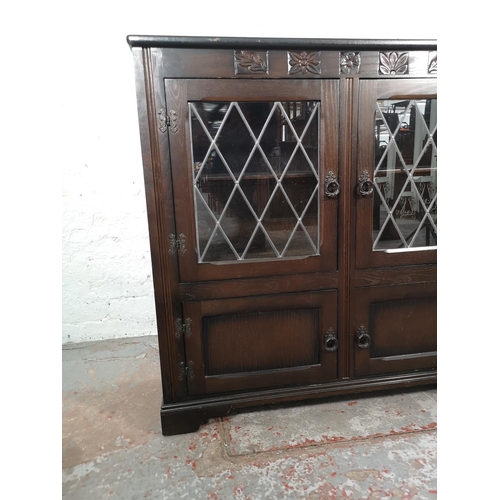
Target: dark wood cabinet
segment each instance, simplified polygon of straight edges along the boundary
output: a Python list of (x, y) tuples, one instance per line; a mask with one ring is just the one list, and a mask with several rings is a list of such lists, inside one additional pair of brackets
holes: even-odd
[(160, 351), (163, 397), (161, 414), (164, 435), (193, 431), (208, 418), (222, 415), (233, 409), (358, 392), (436, 383), (437, 115), (437, 51), (435, 41), (238, 39), (128, 36), (134, 59)]

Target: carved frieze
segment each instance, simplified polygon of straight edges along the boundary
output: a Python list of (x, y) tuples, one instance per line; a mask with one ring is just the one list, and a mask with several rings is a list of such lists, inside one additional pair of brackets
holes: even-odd
[(288, 74), (291, 75), (312, 73), (310, 74), (321, 75), (321, 52), (309, 52), (303, 51), (301, 52), (288, 52)]
[[(409, 75), (434, 77), (437, 73), (437, 50), (408, 52), (390, 51), (363, 52), (351, 50), (341, 51), (300, 51), (232, 50), (232, 60), (235, 75), (245, 77), (253, 75), (262, 77), (271, 76), (280, 78), (284, 76), (312, 78), (319, 76), (326, 78), (339, 76), (394, 77)], [(285, 70), (279, 61), (285, 54), (287, 65)], [(360, 65), (363, 58), (363, 66)]]
[[(270, 76), (278, 78), (289, 76), (310, 78), (319, 77), (325, 78), (346, 77), (399, 77), (408, 75), (418, 77), (435, 77), (437, 73), (437, 50), (407, 51), (368, 51), (346, 50), (342, 51), (280, 50), (235, 50), (231, 50), (234, 75), (245, 77), (253, 76), (262, 77)], [(286, 66), (283, 67), (283, 57), (286, 57)]]
[(388, 53), (380, 52), (379, 55), (379, 74), (384, 75), (403, 75), (409, 73), (409, 53), (407, 52), (400, 53), (396, 52), (392, 52)]
[(347, 74), (355, 73), (355, 74), (359, 73), (360, 69), (361, 61), (360, 52), (340, 52), (340, 63), (339, 65), (340, 73)]
[(268, 73), (268, 52), (266, 51), (255, 52), (253, 51), (239, 50), (234, 52), (234, 62), (235, 74)]

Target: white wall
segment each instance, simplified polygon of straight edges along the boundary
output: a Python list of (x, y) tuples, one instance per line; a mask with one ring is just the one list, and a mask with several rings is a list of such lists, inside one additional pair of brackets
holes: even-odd
[[(64, 134), (53, 137), (62, 162), (62, 245), (63, 277), (62, 290), (63, 318), (62, 343), (156, 334), (149, 247), (132, 59), (126, 40), (127, 34), (220, 36), (360, 38), (436, 38), (434, 27), (407, 23), (400, 27), (383, 22), (383, 27), (373, 19), (384, 20), (373, 4), (367, 4), (368, 11), (349, 12), (349, 6), (336, 7), (329, 2), (285, 3), (280, 9), (271, 2), (171, 2), (147, 0), (139, 2), (84, 2), (75, 10), (67, 11), (60, 27), (68, 37), (63, 44), (56, 44), (57, 68), (65, 80), (55, 94), (52, 105), (62, 113), (58, 125)], [(399, 6), (398, 19), (405, 12)]]

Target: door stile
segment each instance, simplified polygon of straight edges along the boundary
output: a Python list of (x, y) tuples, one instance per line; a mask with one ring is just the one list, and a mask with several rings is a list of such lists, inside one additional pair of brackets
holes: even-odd
[[(178, 260), (179, 280), (182, 281), (182, 270), (183, 264), (180, 259), (186, 260), (196, 254), (195, 245), (196, 237), (190, 215), (183, 206), (183, 202), (193, 206), (193, 195), (191, 187), (190, 169), (188, 167), (189, 150), (186, 139), (189, 135), (189, 123), (187, 105), (186, 85), (184, 80), (163, 80), (166, 103), (166, 114), (175, 113), (176, 120), (175, 128), (167, 127), (170, 147), (170, 160), (173, 190), (171, 200), (179, 233), (182, 233), (185, 240), (185, 249), (182, 254), (175, 252)], [(174, 233), (176, 239), (181, 236)]]
[[(359, 124), (358, 122), (359, 129), (358, 136), (362, 134), (362, 139), (355, 169), (357, 180), (361, 177), (363, 171), (368, 171), (370, 179), (373, 179), (373, 152), (374, 148), (373, 141), (373, 116), (376, 99), (376, 90), (377, 82), (374, 80), (365, 80), (363, 83), (363, 89), (359, 95)], [(357, 206), (356, 223), (356, 232), (361, 235), (370, 235), (365, 240), (358, 239), (356, 247), (356, 268), (370, 267), (367, 262), (363, 262), (360, 256), (364, 256), (367, 252), (361, 249), (362, 245), (369, 245), (369, 251), (371, 254), (372, 233), (373, 201), (372, 196), (361, 197), (356, 187), (355, 195), (358, 201)]]
[(325, 246), (332, 246), (334, 250), (333, 258), (326, 260), (322, 266), (322, 271), (337, 273), (339, 264), (338, 247), (339, 208), (343, 190), (340, 178), (341, 174), (339, 156), (340, 151), (339, 110), (339, 80), (323, 80), (321, 96), (322, 105), (320, 171), (320, 191), (324, 191), (328, 176), (331, 172), (340, 184), (340, 193), (332, 199), (327, 197), (321, 192), (322, 205), (321, 236), (320, 246), (325, 253)]
[(339, 141), (340, 151), (340, 164), (339, 168), (342, 188), (339, 209), (339, 244), (338, 248), (339, 264), (339, 331), (342, 332), (339, 349), (339, 378), (344, 379), (352, 378), (354, 371), (353, 367), (352, 344), (352, 314), (351, 307), (354, 297), (353, 289), (355, 265), (352, 253), (347, 249), (354, 248), (355, 242), (354, 220), (356, 200), (354, 194), (355, 183), (357, 112), (357, 95), (359, 91), (358, 79), (345, 78), (340, 80), (340, 108), (339, 119), (341, 124)]
[(349, 267), (347, 273), (349, 277), (348, 284), (348, 296), (349, 298), (347, 334), (348, 338), (349, 364), (349, 378), (355, 378), (355, 353), (354, 344), (355, 332), (353, 327), (356, 291), (355, 285), (356, 271), (356, 255), (357, 235), (358, 233), (356, 224), (357, 218), (357, 203), (358, 199), (357, 192), (357, 170), (359, 149), (358, 132), (360, 125), (360, 79), (353, 79), (352, 106), (353, 127), (349, 146), (352, 153), (352, 160), (349, 174), (350, 198), (350, 248), (355, 250), (349, 253)]

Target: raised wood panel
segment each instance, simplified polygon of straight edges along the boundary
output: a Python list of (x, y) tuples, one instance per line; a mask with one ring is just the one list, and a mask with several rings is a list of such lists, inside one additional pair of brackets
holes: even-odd
[(205, 317), (202, 322), (205, 373), (209, 376), (215, 375), (297, 367), (318, 364), (320, 351), (318, 347), (319, 309), (289, 309)]
[[(437, 334), (437, 304), (435, 283), (361, 288), (356, 291), (353, 330), (352, 335), (354, 352), (355, 376), (363, 376), (401, 371), (431, 369), (436, 366)], [(372, 341), (368, 347), (360, 348), (356, 341), (356, 334), (363, 326)]]
[(436, 351), (437, 347), (437, 303), (435, 297), (399, 299), (371, 303), (369, 313), (370, 323), (368, 329), (372, 337), (371, 354), (375, 358), (382, 357), (406, 355), (423, 352)]

